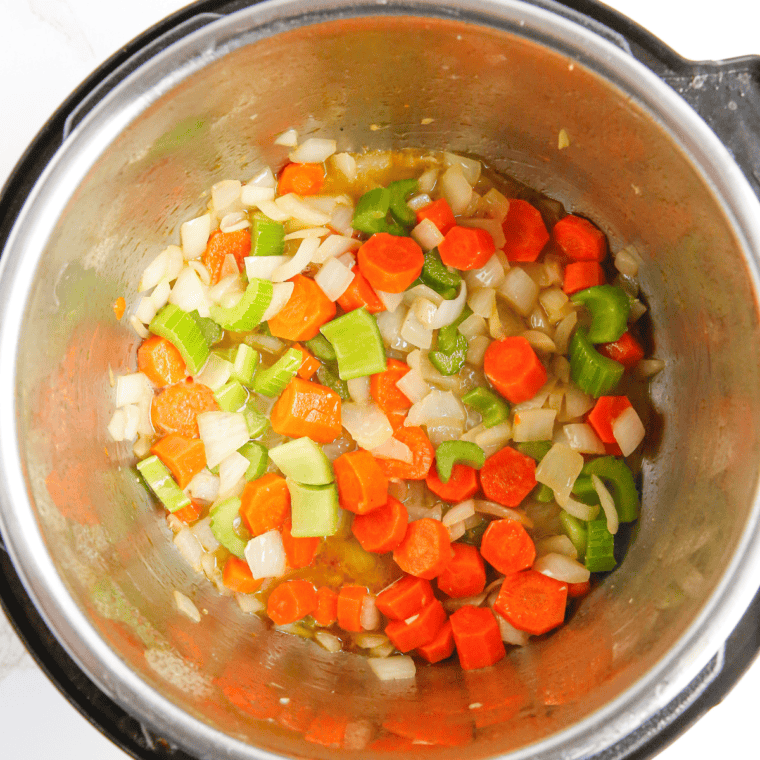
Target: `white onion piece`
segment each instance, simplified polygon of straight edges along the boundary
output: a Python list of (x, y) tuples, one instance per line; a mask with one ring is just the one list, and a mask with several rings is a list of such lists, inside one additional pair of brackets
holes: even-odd
[(247, 544), (244, 551), (245, 560), (248, 564), (254, 579), (280, 577), (286, 572), (287, 560), (280, 532), (276, 530), (271, 530), (253, 538)]
[(557, 497), (557, 502), (566, 512), (580, 520), (587, 521), (594, 519), (597, 515), (599, 511), (599, 505), (587, 505), (577, 500), (570, 497), (565, 497), (561, 498)]
[(207, 267), (198, 259), (195, 259), (187, 262), (187, 267), (191, 268), (198, 276), (204, 286), (209, 287), (211, 280), (211, 276)]
[(337, 204), (332, 212), (330, 225), (332, 229), (341, 235), (351, 237), (353, 233), (352, 223), (354, 210), (352, 205), (344, 204)]
[[(272, 220), (280, 222), (284, 222), (290, 219), (290, 214), (281, 209), (274, 200), (261, 200), (258, 204), (259, 210)], [(322, 222), (317, 223), (322, 225)]]
[(234, 368), (232, 363), (222, 358), (217, 354), (211, 353), (208, 358), (201, 371), (195, 376), (195, 380), (215, 391), (222, 387), (229, 379)]
[(586, 423), (571, 423), (563, 426), (562, 431), (568, 445), (574, 450), (582, 454), (598, 454), (602, 455), (606, 453), (605, 446), (591, 426)]
[(130, 404), (125, 406), (121, 407), (124, 415), (124, 422), (123, 439), (129, 441), (134, 441), (138, 435), (140, 424), (140, 410), (138, 404)]
[(323, 226), (329, 224), (331, 220), (330, 215), (318, 211), (305, 201), (299, 196), (293, 193), (289, 193), (275, 199), (275, 204), (280, 211), (287, 215), (288, 218), (292, 218), (311, 226)]
[(245, 417), (240, 413), (217, 411), (211, 411), (198, 414), (197, 419), (200, 437), (204, 444), (206, 455), (207, 467), (213, 468), (249, 440), (248, 426)]
[(375, 604), (375, 597), (368, 593), (363, 599), (360, 614), (360, 623), (363, 629), (367, 631), (375, 631), (380, 625), (381, 620), (380, 613)]
[(439, 171), (437, 168), (431, 168), (424, 171), (422, 175), (418, 178), (418, 189), (420, 193), (430, 194), (435, 188), (438, 177)]
[(530, 330), (524, 332), (523, 336), (537, 353), (548, 354), (556, 352), (556, 346), (553, 340), (545, 333), (540, 330)]
[(579, 453), (572, 450), (567, 444), (555, 443), (537, 466), (535, 475), (537, 482), (546, 485), (554, 491), (555, 497), (560, 505), (563, 505), (563, 501), (569, 499), (572, 488), (584, 464), (583, 456)]
[(189, 267), (185, 267), (177, 278), (167, 301), (174, 304), (184, 311), (189, 312), (197, 310), (201, 317), (209, 317), (209, 304), (204, 286), (195, 270)]
[(219, 476), (213, 474), (206, 467), (192, 478), (187, 487), (188, 494), (193, 498), (211, 503), (217, 500), (219, 491)]
[(433, 221), (429, 219), (424, 219), (411, 230), (410, 235), (415, 242), (421, 247), (423, 251), (430, 251), (438, 246), (445, 238)]
[(494, 254), (483, 267), (468, 271), (465, 275), (465, 280), (470, 288), (497, 288), (504, 282), (505, 276), (505, 270), (498, 256)]
[(428, 350), (431, 348), (433, 339), (433, 330), (422, 325), (415, 315), (411, 308), (407, 313), (402, 324), (398, 335), (405, 341), (421, 349)]
[(476, 512), (482, 514), (486, 514), (505, 519), (512, 519), (520, 522), (527, 528), (532, 528), (534, 524), (532, 520), (525, 514), (517, 510), (506, 507), (496, 502), (485, 500), (475, 500), (474, 505)]
[(463, 280), (460, 286), (460, 291), (456, 298), (451, 300), (444, 300), (438, 307), (431, 320), (431, 329), (438, 329), (452, 324), (461, 314), (465, 306), (467, 298), (467, 288), (466, 284)]
[(135, 315), (131, 315), (128, 322), (138, 336), (143, 339), (147, 339), (150, 335), (150, 334), (146, 327)]
[(607, 527), (612, 536), (617, 533), (619, 526), (619, 519), (613, 498), (601, 479), (596, 474), (592, 474), (591, 479), (598, 496), (607, 521)]
[(481, 197), (479, 204), (479, 209), (483, 210), (488, 217), (495, 219), (502, 223), (509, 211), (509, 199), (493, 187)]
[(393, 430), (387, 417), (375, 404), (361, 405), (354, 403), (342, 403), (341, 408), (341, 420), (343, 426), (360, 447), (367, 449), (374, 449), (383, 444), (393, 435)]
[(469, 308), (477, 315), (485, 319), (490, 317), (495, 307), (496, 299), (495, 301), (496, 291), (492, 288), (474, 288), (471, 292), (467, 301)]
[(182, 556), (195, 571), (200, 572), (202, 568), (201, 561), (204, 551), (199, 541), (189, 528), (183, 527), (175, 536), (173, 542)]
[(180, 228), (180, 239), (184, 258), (188, 260), (200, 257), (205, 250), (211, 230), (211, 217), (208, 213), (182, 224)]
[(558, 380), (553, 377), (549, 377), (547, 381), (531, 399), (513, 406), (514, 412), (520, 412), (529, 409), (534, 409), (543, 407), (548, 399)]
[(246, 593), (236, 593), (235, 596), (237, 603), (243, 613), (250, 614), (255, 614), (266, 609), (266, 606), (264, 602), (252, 594)]
[(558, 287), (550, 287), (542, 290), (538, 298), (539, 302), (546, 312), (549, 319), (553, 325), (568, 315), (566, 310), (568, 305), (572, 306), (567, 295)]
[(113, 440), (117, 442), (124, 441), (125, 437), (124, 435), (126, 423), (126, 413), (123, 408), (117, 408), (111, 418), (108, 424), (107, 429)]
[(449, 538), (451, 542), (457, 541), (460, 538), (466, 533), (467, 529), (465, 525), (464, 521), (460, 521), (449, 526), (447, 528), (449, 534)]
[(590, 578), (590, 571), (582, 565), (576, 560), (562, 554), (554, 553), (550, 553), (540, 557), (534, 562), (533, 570), (562, 582), (569, 583), (582, 583), (586, 581)]
[(406, 316), (406, 309), (400, 309), (398, 310), (387, 310), (376, 315), (376, 319), (380, 333), (385, 344), (393, 348), (401, 348), (400, 344), (407, 345), (400, 337), (401, 327)]
[(214, 285), (209, 288), (207, 295), (209, 302), (214, 303), (221, 303), (230, 292), (235, 292), (241, 295), (244, 291), (243, 283), (237, 272), (222, 278)]
[(473, 192), (472, 187), (464, 175), (462, 168), (460, 164), (456, 164), (449, 166), (440, 178), (440, 188), (443, 196), (446, 200), (451, 208), (454, 214), (458, 216), (463, 214), (467, 209), (471, 201)]
[(213, 185), (212, 184), (211, 193), (212, 208), (218, 216), (220, 211), (224, 211), (240, 200), (242, 184), (239, 180), (224, 180)]
[(354, 643), (359, 647), (365, 649), (371, 649), (382, 645), (388, 642), (388, 639), (386, 635), (382, 633), (370, 633), (360, 632), (353, 635)]
[(481, 176), (481, 163), (478, 159), (473, 159), (448, 152), (444, 152), (444, 162), (446, 166), (451, 166), (456, 165), (460, 167), (465, 178), (470, 185), (474, 187)]
[(223, 499), (241, 490), (243, 485), (243, 478), (250, 464), (249, 460), (239, 452), (235, 451), (224, 459), (219, 465), (219, 478), (220, 478), (218, 499)]
[(529, 642), (530, 636), (527, 632), (519, 630), (512, 625), (497, 612), (495, 616), (497, 620), (502, 640), (506, 643), (518, 646), (526, 646)]
[(134, 316), (144, 324), (149, 325), (152, 320), (155, 316), (158, 310), (151, 296), (143, 296), (134, 312)]
[(506, 240), (501, 222), (496, 219), (469, 218), (459, 220), (458, 224), (465, 227), (476, 228), (482, 229), (489, 233), (494, 243), (496, 249), (500, 251), (504, 247)]
[(444, 299), (441, 295), (425, 284), (419, 284), (404, 291), (404, 299), (406, 303), (411, 304), (418, 298), (425, 298), (438, 306), (442, 303)]
[(371, 450), (372, 455), (378, 458), (397, 460), (409, 464), (413, 463), (413, 455), (411, 449), (401, 441), (394, 437), (391, 437), (381, 445)]
[(636, 277), (642, 260), (638, 253), (630, 246), (622, 249), (615, 254), (614, 261), (615, 268), (622, 274), (632, 277)]
[(336, 653), (342, 651), (342, 643), (340, 639), (334, 635), (325, 631), (317, 631), (314, 635), (315, 640), (326, 650), (332, 653)]
[(487, 335), (476, 335), (469, 340), (467, 353), (465, 358), (467, 363), (480, 368), (483, 365), (484, 357), (486, 351), (492, 340)]
[(155, 286), (163, 280), (172, 280), (176, 278), (184, 265), (184, 260), (182, 249), (178, 246), (170, 245), (160, 253), (156, 257), (144, 270), (138, 287), (138, 292), (143, 292)]
[(357, 176), (357, 164), (355, 159), (350, 153), (334, 153), (332, 157), (333, 162), (338, 170), (350, 181), (354, 181)]
[(487, 456), (489, 456), (497, 451), (511, 440), (513, 433), (511, 421), (507, 420), (489, 428), (483, 429), (476, 433), (473, 438), (474, 442), (483, 449)]
[(355, 277), (354, 273), (351, 268), (347, 267), (336, 258), (332, 258), (327, 261), (314, 278), (315, 281), (329, 300), (335, 302), (343, 295)]
[(336, 152), (337, 144), (335, 140), (322, 138), (308, 138), (289, 153), (289, 160), (296, 163), (322, 163)]
[(277, 269), (290, 261), (291, 257), (285, 256), (249, 256), (244, 259), (247, 276), (249, 280), (254, 279), (271, 279), (272, 273)]
[(638, 362), (633, 370), (637, 378), (645, 380), (650, 378), (663, 370), (665, 366), (665, 362), (660, 359), (653, 358), (649, 359), (643, 359)]
[(276, 188), (277, 181), (271, 168), (267, 166), (261, 170), (249, 180), (248, 185), (253, 186), (271, 188)]
[(554, 333), (554, 342), (558, 353), (562, 354), (566, 354), (568, 350), (570, 338), (576, 326), (578, 318), (577, 312), (573, 311), (561, 320), (557, 326)]
[(292, 295), (295, 285), (293, 282), (280, 282), (273, 285), (272, 297), (269, 305), (262, 316), (261, 322), (266, 322), (280, 312), (287, 303)]
[(331, 234), (331, 230), (327, 227), (309, 227), (307, 228), (301, 229), (285, 234), (283, 239), (285, 241), (310, 237), (315, 237), (322, 238)]
[(577, 550), (567, 535), (560, 535), (550, 536), (537, 541), (535, 545), (536, 549), (536, 553), (539, 557), (546, 554), (553, 553), (561, 554), (577, 560), (578, 555)]
[(283, 282), (292, 278), (301, 273), (311, 261), (312, 257), (320, 245), (318, 238), (305, 238), (301, 243), (294, 256), (287, 262), (283, 264), (273, 271), (270, 278), (274, 282)]
[[(220, 222), (219, 227), (221, 232), (226, 233), (237, 231), (250, 227), (250, 222), (248, 219), (247, 213), (243, 211), (233, 211), (224, 215)], [(231, 256), (231, 254), (226, 255)]]
[(639, 416), (633, 407), (628, 407), (613, 421), (612, 426), (613, 435), (622, 452), (623, 456), (627, 456), (633, 452), (643, 440), (645, 435), (645, 429)]
[(459, 324), (458, 331), (468, 340), (477, 336), (485, 335), (487, 332), (487, 326), (483, 317), (473, 313), (467, 317), (464, 321)]
[(398, 656), (380, 657), (371, 657), (367, 659), (368, 665), (378, 679), (382, 681), (407, 680), (415, 678), (416, 672), (416, 668), (413, 658), (407, 655), (396, 655)]
[(463, 429), (466, 419), (466, 411), (461, 400), (450, 391), (443, 391), (434, 389), (420, 401), (412, 405), (404, 422), (405, 426), (413, 426), (426, 425), (430, 421), (445, 418), (456, 424)]
[(404, 374), (400, 380), (396, 382), (396, 386), (413, 404), (421, 401), (431, 392), (431, 388), (421, 375), (417, 369), (411, 369)]
[(594, 406), (594, 399), (589, 395), (574, 386), (567, 386), (565, 393), (565, 414), (568, 419), (574, 419), (582, 416)]
[(499, 288), (499, 292), (515, 310), (522, 316), (527, 317), (533, 309), (539, 294), (539, 287), (527, 273), (520, 266), (514, 266), (506, 273), (504, 281)]
[(377, 295), (383, 303), (387, 311), (391, 313), (395, 312), (404, 300), (404, 293), (389, 293), (377, 290), (375, 291)]
[(196, 623), (200, 622), (201, 618), (201, 614), (195, 604), (185, 595), (175, 589), (173, 593), (175, 604), (178, 610), (192, 621)]
[(331, 258), (340, 256), (348, 251), (358, 248), (360, 244), (358, 240), (345, 235), (330, 235), (322, 241), (312, 258), (313, 263), (323, 263)]
[(241, 191), (240, 200), (244, 207), (255, 208), (259, 207), (262, 202), (273, 202), (275, 197), (275, 186), (270, 187), (258, 186), (250, 183), (242, 187)]
[(370, 389), (370, 376), (353, 378), (346, 381), (348, 391), (352, 401), (358, 404), (368, 404), (371, 398)]
[(553, 428), (556, 417), (556, 411), (552, 409), (526, 409), (514, 414), (513, 437), (516, 442), (551, 440), (553, 436)]
[(298, 145), (298, 134), (295, 129), (291, 128), (277, 136), (274, 140), (274, 144), (286, 147), (294, 147)]
[(474, 500), (470, 499), (457, 504), (450, 509), (442, 516), (442, 524), (449, 527), (457, 523), (463, 522), (467, 519), (475, 515), (475, 504)]
[(152, 291), (150, 298), (157, 312), (159, 310), (167, 303), (171, 290), (171, 286), (168, 278), (159, 282)]
[(412, 304), (410, 309), (423, 327), (428, 328), (432, 328), (432, 319), (436, 311), (436, 305), (427, 299), (423, 298), (417, 298)]
[(142, 400), (146, 398), (152, 399), (153, 393), (152, 386), (147, 376), (141, 372), (138, 372), (116, 377), (116, 408), (121, 407), (131, 404), (137, 404)]

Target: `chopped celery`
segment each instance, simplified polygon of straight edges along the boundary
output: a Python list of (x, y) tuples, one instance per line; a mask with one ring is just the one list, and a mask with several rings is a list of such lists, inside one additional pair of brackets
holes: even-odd
[(279, 395), (295, 375), (303, 362), (303, 356), (298, 349), (290, 348), (271, 366), (265, 370), (261, 370), (255, 375), (253, 387), (254, 391), (265, 396), (272, 397)]
[(397, 223), (406, 227), (413, 227), (416, 223), (416, 213), (407, 204), (407, 198), (413, 193), (417, 191), (418, 185), (418, 180), (413, 178), (393, 182), (388, 185), (388, 190), (390, 194), (389, 208), (392, 215)]
[(570, 540), (577, 551), (579, 560), (582, 562), (586, 552), (587, 534), (587, 524), (564, 510), (559, 513), (559, 520), (563, 530)]
[(569, 353), (572, 379), (581, 390), (596, 398), (608, 394), (615, 389), (621, 378), (624, 370), (623, 365), (599, 353), (593, 346), (582, 328), (578, 328), (572, 337)]
[(282, 223), (271, 219), (258, 210), (251, 215), (251, 256), (278, 256), (283, 254), (285, 229)]
[(589, 475), (580, 474), (573, 484), (572, 491), (573, 495), (584, 504), (595, 505), (601, 504), (598, 495), (591, 478)]
[(197, 309), (188, 313), (194, 319), (201, 331), (208, 345), (212, 346), (219, 342), (223, 337), (224, 331), (214, 320), (209, 317), (201, 317)]
[(339, 376), (342, 381), (370, 375), (385, 371), (386, 367), (386, 356), (383, 341), (375, 317), (363, 307), (349, 312), (323, 325), (321, 329), (322, 334), (329, 340), (335, 351), (338, 363)]
[(150, 332), (165, 338), (177, 348), (186, 364), (188, 371), (193, 375), (199, 373), (209, 354), (209, 346), (200, 328), (192, 316), (178, 307), (174, 304), (166, 304), (154, 317), (149, 326)]
[(571, 296), (571, 301), (585, 306), (591, 314), (592, 320), (588, 333), (588, 339), (592, 344), (612, 342), (618, 340), (626, 330), (631, 303), (628, 296), (622, 288), (612, 285), (606, 284), (593, 286), (582, 290)]
[(338, 377), (337, 369), (333, 369), (326, 364), (322, 364), (317, 371), (317, 379), (319, 383), (335, 391), (343, 401), (351, 399), (348, 390), (347, 383)]
[(508, 418), (510, 409), (508, 402), (494, 392), (487, 388), (483, 387), (476, 387), (466, 393), (462, 397), (463, 402), (477, 410), (481, 414), (483, 423), (487, 429), (503, 422)]
[(637, 519), (639, 510), (639, 498), (633, 474), (623, 459), (611, 456), (604, 456), (589, 461), (584, 465), (581, 475), (586, 476), (597, 475), (609, 490), (614, 501), (620, 522), (631, 522)]
[(230, 359), (233, 365), (231, 378), (238, 381), (244, 386), (249, 388), (253, 388), (253, 378), (259, 359), (259, 352), (246, 344), (240, 343), (232, 352)]
[(324, 335), (320, 334), (305, 343), (306, 348), (318, 359), (325, 362), (334, 362), (338, 359), (335, 351), (331, 344)]
[(191, 501), (174, 479), (169, 470), (157, 456), (153, 455), (137, 463), (137, 468), (152, 491), (169, 512), (174, 512), (190, 505)]
[(442, 262), (437, 251), (433, 250), (424, 254), (424, 263), (420, 278), (421, 282), (429, 287), (439, 294), (445, 299), (450, 300), (456, 298), (461, 282), (461, 277), (458, 272), (449, 270)]
[(210, 310), (212, 318), (223, 328), (237, 332), (250, 331), (259, 324), (272, 299), (273, 291), (273, 283), (267, 280), (253, 278), (249, 282), (243, 295), (239, 302), (231, 307), (225, 307), (218, 305), (211, 305)]
[(250, 464), (244, 476), (245, 481), (250, 481), (259, 478), (265, 473), (268, 463), (268, 453), (267, 449), (263, 444), (253, 441), (248, 441), (237, 451), (242, 455), (249, 460)]
[(335, 535), (340, 525), (340, 516), (341, 510), (339, 506), (337, 486), (333, 483), (319, 486), (315, 485), (304, 485), (288, 478), (286, 479), (291, 499), (291, 534), (295, 537), (311, 537)]
[(286, 477), (304, 485), (325, 485), (333, 482), (334, 478), (333, 468), (331, 463), (318, 444), (307, 437), (301, 437), (276, 446), (269, 450), (269, 456)]
[(210, 527), (213, 534), (216, 538), (226, 549), (239, 558), (243, 559), (246, 543), (237, 533), (235, 529), (236, 521), (239, 521), (239, 509), (242, 501), (237, 497), (230, 497), (213, 505), (209, 513), (211, 518)]
[(541, 441), (535, 441), (521, 442), (516, 444), (516, 448), (522, 453), (536, 460), (538, 464), (552, 447), (553, 441), (543, 440)]
[(228, 412), (239, 412), (244, 406), (248, 398), (248, 392), (238, 380), (231, 380), (213, 392), (214, 396), (221, 410)]
[(245, 418), (250, 438), (255, 438), (259, 436), (268, 428), (269, 424), (268, 417), (256, 409), (254, 399), (249, 397), (246, 403), (240, 412)]
[(604, 572), (612, 570), (616, 564), (614, 556), (614, 536), (608, 531), (606, 519), (588, 521), (587, 527), (587, 539), (584, 565), (592, 572)]
[(387, 188), (377, 187), (363, 194), (357, 202), (351, 224), (354, 229), (369, 235), (386, 230), (386, 217), (390, 207), (391, 193)]
[(555, 499), (553, 490), (545, 484), (539, 483), (534, 489), (531, 496), (537, 501), (543, 503), (548, 503)]
[(464, 463), (478, 469), (482, 467), (485, 461), (485, 454), (482, 448), (473, 442), (457, 440), (450, 440), (441, 442), (435, 453), (436, 469), (441, 482), (446, 483), (450, 480), (453, 467), (456, 463)]

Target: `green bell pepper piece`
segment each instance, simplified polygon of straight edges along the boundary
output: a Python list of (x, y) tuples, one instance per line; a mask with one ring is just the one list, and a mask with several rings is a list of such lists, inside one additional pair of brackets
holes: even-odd
[(407, 198), (413, 193), (417, 191), (418, 185), (418, 179), (406, 179), (393, 182), (388, 185), (388, 189), (390, 193), (389, 209), (393, 217), (397, 223), (406, 227), (410, 227), (416, 225), (416, 213), (407, 204)]
[(420, 281), (442, 296), (446, 300), (454, 299), (457, 295), (461, 282), (461, 277), (458, 272), (449, 270), (442, 262), (440, 256), (434, 249), (424, 254), (424, 262), (422, 271), (419, 278)]

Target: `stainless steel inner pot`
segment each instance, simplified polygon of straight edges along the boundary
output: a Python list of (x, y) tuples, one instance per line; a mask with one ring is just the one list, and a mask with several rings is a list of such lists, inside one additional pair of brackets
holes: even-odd
[[(333, 758), (336, 750), (316, 743), (308, 720), (348, 719), (342, 755), (365, 758), (364, 740), (400, 718), (426, 728), (429, 758), (580, 759), (609, 748), (634, 731), (683, 690), (719, 649), (755, 594), (760, 569), (757, 497), (760, 417), (757, 253), (760, 249), (758, 201), (721, 143), (673, 91), (620, 47), (551, 11), (518, 2), (360, 2), (274, 0), (212, 22), (146, 61), (76, 125), (27, 198), (2, 256), (0, 278), (0, 471), (2, 536), (30, 595), (62, 645), (103, 691), (155, 732), (197, 758)], [(220, 596), (179, 558), (162, 515), (139, 483), (128, 446), (112, 444), (106, 431), (114, 399), (109, 377), (132, 370), (138, 340), (126, 323), (115, 320), (111, 303), (123, 294), (132, 308), (141, 269), (203, 204), (202, 194), (223, 177), (247, 180), (262, 166), (281, 167), (287, 151), (272, 144), (275, 135), (293, 126), (300, 134), (336, 137), (341, 150), (426, 146), (470, 153), (601, 223), (615, 248), (633, 243), (644, 259), (641, 281), (652, 316), (655, 354), (668, 364), (651, 388), (660, 422), (644, 456), (643, 516), (624, 564), (586, 600), (569, 625), (487, 670), (464, 673), (454, 664), (419, 669), (416, 682), (379, 683), (359, 656), (329, 654), (310, 642), (277, 632)], [(172, 599), (175, 588), (190, 596), (204, 615), (198, 625), (179, 614)], [(557, 148), (561, 128), (570, 136), (569, 148)]]

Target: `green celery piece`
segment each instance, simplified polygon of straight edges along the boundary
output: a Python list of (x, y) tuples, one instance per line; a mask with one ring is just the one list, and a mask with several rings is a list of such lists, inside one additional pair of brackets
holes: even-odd
[(303, 361), (303, 356), (298, 349), (290, 348), (272, 365), (268, 368), (260, 371), (255, 375), (253, 390), (257, 393), (270, 397), (278, 396), (285, 388), (297, 372)]
[(331, 344), (324, 335), (319, 334), (305, 343), (305, 347), (318, 359), (324, 362), (333, 362), (337, 361), (337, 356), (334, 349)]
[(399, 180), (389, 184), (388, 188), (390, 195), (389, 209), (393, 217), (397, 223), (406, 227), (413, 227), (416, 223), (416, 213), (407, 204), (407, 198), (418, 189), (418, 179), (411, 179)]
[(386, 217), (390, 207), (391, 193), (387, 188), (378, 187), (371, 190), (362, 195), (356, 205), (352, 221), (353, 229), (371, 235), (379, 232), (386, 231)]
[(340, 516), (341, 510), (339, 506), (337, 486), (333, 483), (325, 485), (305, 485), (288, 478), (286, 482), (291, 496), (291, 534), (295, 537), (306, 537), (329, 536), (333, 535), (337, 532), (340, 525)]
[(559, 520), (563, 530), (570, 540), (578, 553), (579, 560), (583, 561), (586, 551), (588, 528), (585, 522), (563, 510), (559, 513)]
[(468, 348), (467, 339), (459, 333), (456, 325), (452, 324), (442, 328), (438, 331), (436, 349), (428, 353), (431, 364), (442, 374), (448, 376), (457, 374), (464, 365)]
[(442, 262), (440, 256), (435, 250), (424, 253), (424, 263), (420, 278), (421, 282), (429, 287), (449, 301), (456, 297), (461, 283), (461, 277), (458, 272), (449, 270)]
[(600, 501), (590, 475), (580, 474), (573, 485), (572, 492), (577, 499), (583, 503), (590, 505), (599, 505)]
[(477, 469), (481, 468), (485, 461), (485, 453), (482, 448), (473, 442), (457, 440), (450, 440), (441, 442), (437, 448), (435, 453), (436, 469), (441, 482), (446, 483), (450, 480), (453, 467), (457, 463), (464, 463)]
[(224, 334), (223, 330), (214, 320), (209, 317), (201, 317), (197, 310), (188, 313), (194, 319), (201, 331), (209, 346), (213, 346), (221, 340)]
[(246, 542), (239, 537), (234, 527), (234, 523), (239, 517), (239, 509), (242, 501), (237, 497), (229, 497), (212, 506), (209, 514), (211, 518), (210, 527), (213, 534), (216, 538), (226, 549), (239, 558), (243, 560)]
[(627, 322), (630, 312), (631, 304), (628, 295), (621, 287), (605, 284), (590, 287), (582, 290), (571, 296), (571, 301), (585, 306), (591, 314), (592, 320), (588, 333), (588, 339), (592, 344), (612, 342), (618, 340), (627, 329)]
[(483, 387), (476, 387), (466, 393), (462, 397), (463, 402), (477, 410), (481, 414), (483, 423), (487, 429), (503, 422), (508, 418), (510, 410), (509, 403), (499, 395), (487, 388)]
[(259, 478), (265, 473), (268, 463), (268, 452), (266, 447), (261, 443), (254, 441), (248, 441), (237, 451), (250, 461), (249, 466), (245, 473), (244, 478), (247, 482)]
[(275, 464), (286, 477), (300, 484), (317, 486), (326, 485), (334, 481), (334, 476), (332, 464), (319, 445), (308, 437), (302, 437), (284, 443), (269, 449), (269, 456)]
[(244, 386), (248, 388), (252, 388), (254, 375), (259, 359), (259, 352), (246, 344), (240, 343), (231, 353), (230, 360), (233, 366), (231, 378), (238, 381)]
[(214, 391), (214, 396), (221, 410), (227, 412), (239, 412), (245, 405), (248, 398), (248, 392), (239, 381), (233, 379)]
[(273, 292), (273, 283), (267, 280), (253, 278), (249, 282), (241, 299), (235, 306), (225, 307), (213, 304), (210, 308), (211, 317), (224, 329), (240, 332), (250, 331), (259, 324), (271, 301)]
[(370, 375), (385, 371), (386, 367), (386, 356), (383, 341), (375, 317), (363, 307), (349, 312), (329, 322), (321, 327), (321, 333), (329, 340), (335, 351), (337, 357), (339, 376), (342, 381)]
[(269, 426), (269, 421), (267, 416), (258, 411), (255, 406), (254, 399), (249, 397), (245, 405), (240, 411), (245, 417), (250, 438), (255, 438), (261, 435)]
[(592, 572), (604, 572), (612, 570), (616, 565), (616, 561), (614, 557), (614, 537), (607, 528), (606, 519), (588, 521), (587, 527), (587, 541), (584, 564), (587, 569)]
[(186, 364), (189, 373), (194, 375), (199, 373), (209, 355), (209, 346), (200, 328), (192, 316), (175, 305), (170, 303), (165, 305), (154, 317), (149, 326), (150, 332), (165, 338), (177, 348)]
[(170, 471), (157, 456), (153, 455), (138, 462), (136, 466), (150, 488), (167, 510), (173, 513), (189, 505), (191, 501), (174, 479)]
[(516, 444), (516, 448), (522, 453), (534, 459), (539, 463), (552, 447), (553, 443), (547, 440), (537, 441), (521, 442)]
[(604, 395), (608, 395), (615, 389), (623, 375), (624, 368), (622, 364), (600, 354), (593, 346), (582, 328), (578, 328), (572, 338), (569, 352), (572, 380), (581, 390), (596, 398)]
[(337, 371), (337, 367), (335, 370), (323, 363), (318, 369), (316, 375), (320, 384), (333, 390), (340, 396), (341, 400), (345, 401), (350, 399), (350, 395), (348, 391), (347, 383), (339, 378)]
[(549, 503), (555, 498), (553, 490), (547, 485), (539, 483), (534, 489), (531, 496), (537, 501), (543, 503)]
[(609, 490), (614, 501), (620, 522), (632, 522), (638, 518), (639, 510), (639, 497), (634, 478), (631, 470), (622, 458), (611, 456), (604, 456), (589, 461), (583, 467), (581, 475), (586, 476), (597, 475)]
[(276, 256), (283, 255), (285, 229), (282, 223), (271, 219), (258, 210), (251, 215), (251, 256)]

